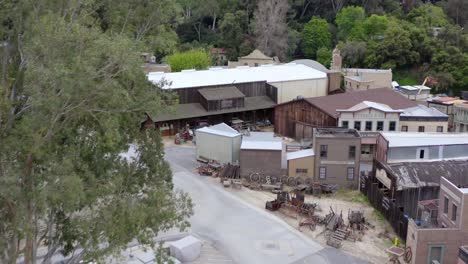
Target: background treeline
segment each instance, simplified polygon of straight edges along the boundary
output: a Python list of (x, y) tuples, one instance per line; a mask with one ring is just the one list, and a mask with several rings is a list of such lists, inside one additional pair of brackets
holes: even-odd
[(345, 67), (392, 68), (396, 79), (402, 84), (419, 84), (429, 75), (437, 79), (438, 83), (431, 84), (440, 91), (457, 93), (468, 86), (468, 44), (466, 30), (468, 23), (468, 0), (429, 1), (405, 0), (401, 2), (397, 0), (204, 0), (166, 0), (152, 1), (148, 0), (128, 1), (124, 0), (110, 1), (101, 0), (97, 4), (96, 17), (104, 30), (122, 31), (143, 42), (156, 56), (158, 62), (166, 62), (165, 57), (171, 54), (200, 48), (207, 51), (212, 47), (227, 48), (228, 58), (234, 60), (239, 56), (244, 56), (255, 48), (259, 48), (269, 56), (278, 56), (283, 62), (298, 58), (307, 58), (314, 59), (328, 66), (333, 48), (338, 45), (341, 49)]

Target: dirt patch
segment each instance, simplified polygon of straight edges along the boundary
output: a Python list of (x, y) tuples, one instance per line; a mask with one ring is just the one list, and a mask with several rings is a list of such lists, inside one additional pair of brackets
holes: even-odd
[[(385, 250), (393, 244), (388, 238), (378, 237), (378, 234), (387, 231), (391, 232), (391, 237), (397, 237), (392, 231), (391, 227), (369, 204), (366, 197), (357, 191), (353, 191), (340, 190), (335, 195), (317, 197), (309, 195), (305, 196), (305, 202), (317, 202), (321, 210), (315, 213), (320, 216), (325, 216), (330, 210), (331, 206), (335, 213), (342, 213), (346, 225), (347, 223), (348, 209), (358, 209), (362, 210), (367, 221), (376, 227), (374, 228), (369, 228), (362, 237), (361, 241), (352, 242), (350, 241), (343, 241), (341, 249), (347, 253), (373, 263), (387, 263), (389, 258)], [(325, 227), (318, 224), (316, 228), (313, 232), (307, 227), (303, 227), (299, 228), (299, 220), (295, 215), (281, 209), (276, 212), (269, 212), (284, 220), (288, 224), (297, 229), (312, 239), (326, 247)], [(266, 191), (260, 191), (252, 190), (244, 187), (239, 190), (229, 188), (225, 189), (249, 203), (259, 208), (265, 209), (265, 202), (274, 200), (277, 195)], [(220, 179), (210, 178), (218, 184)]]

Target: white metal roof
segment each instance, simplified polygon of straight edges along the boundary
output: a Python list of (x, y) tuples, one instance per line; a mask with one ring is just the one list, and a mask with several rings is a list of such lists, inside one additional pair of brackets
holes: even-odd
[(271, 83), (300, 80), (317, 79), (323, 79), (328, 77), (325, 73), (301, 64), (288, 63), (279, 65), (268, 65), (256, 67), (249, 67), (245, 66), (236, 68), (203, 70), (200, 71), (190, 70), (180, 72), (166, 73), (157, 72), (147, 74), (148, 80), (155, 84), (159, 84), (163, 81), (163, 89), (173, 89), (221, 85), (241, 83), (264, 81)]
[(378, 103), (369, 101), (364, 101), (360, 103), (355, 105), (350, 108), (346, 109), (338, 109), (335, 111), (340, 112), (354, 112), (369, 108), (373, 108), (384, 112), (394, 112), (398, 113), (399, 112), (404, 112), (401, 110), (395, 110), (393, 109), (389, 106), (385, 104)]
[(454, 145), (459, 145), (468, 144), (468, 133), (429, 133), (407, 132), (383, 132), (382, 135), (389, 143), (389, 147), (401, 147), (424, 146)]
[(315, 156), (314, 150), (312, 149), (306, 149), (304, 150), (303, 150), (292, 152), (287, 153), (287, 160), (291, 160), (296, 159), (308, 157)]
[(428, 107), (423, 105), (417, 105), (417, 106), (405, 109), (403, 114), (400, 115), (402, 116), (421, 117), (447, 117), (447, 115), (432, 107)]
[(241, 134), (237, 131), (224, 123), (221, 123), (219, 124), (207, 127), (204, 127), (196, 130), (196, 133), (201, 132), (218, 135), (228, 137), (234, 137), (241, 136)]
[(399, 86), (400, 89), (408, 90), (408, 91), (425, 90), (431, 90), (431, 88), (426, 86), (420, 85), (416, 85), (412, 86)]
[(282, 142), (280, 141), (257, 141), (247, 140), (243, 140), (241, 145), (241, 149), (246, 150), (277, 150), (281, 151), (282, 149)]

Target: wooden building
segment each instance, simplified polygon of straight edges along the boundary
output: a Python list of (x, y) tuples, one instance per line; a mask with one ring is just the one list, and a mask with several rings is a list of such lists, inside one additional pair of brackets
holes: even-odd
[(275, 107), (275, 116), (274, 120), (275, 128), (275, 132), (285, 136), (297, 139), (312, 138), (313, 128), (339, 126), (338, 122), (339, 114), (338, 109), (347, 109), (364, 101), (369, 101), (386, 105), (393, 109), (404, 109), (410, 107), (417, 106), (416, 102), (406, 99), (398, 93), (388, 88), (382, 88), (363, 91), (354, 92), (318, 97), (300, 99), (280, 104)]
[(230, 125), (233, 119), (246, 121), (254, 126), (258, 123), (273, 123), (273, 111), (276, 104), (288, 101), (300, 96), (312, 97), (317, 96), (323, 96), (327, 94), (327, 74), (303, 65), (293, 64), (285, 64), (276, 66), (268, 65), (257, 67), (242, 67), (230, 69), (216, 68), (201, 71), (189, 70), (173, 73), (152, 73), (148, 75), (148, 79), (158, 86), (164, 92), (175, 94), (179, 103), (156, 114), (151, 115), (159, 129), (165, 134), (174, 134), (187, 127), (196, 127), (202, 124), (215, 124), (223, 122)]

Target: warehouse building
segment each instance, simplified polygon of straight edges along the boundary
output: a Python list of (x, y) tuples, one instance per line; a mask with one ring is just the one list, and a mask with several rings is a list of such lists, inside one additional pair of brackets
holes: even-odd
[(281, 138), (275, 137), (273, 133), (269, 132), (258, 132), (254, 133), (251, 133), (250, 136), (244, 136), (240, 149), (240, 164), (241, 176), (246, 177), (254, 173), (258, 173), (263, 176), (281, 176), (286, 173), (282, 168), (282, 153), (283, 147)]
[(242, 141), (242, 135), (232, 128), (224, 123), (222, 123), (208, 127), (204, 127), (196, 130), (196, 151), (197, 159), (206, 161), (211, 160), (216, 160), (222, 164), (227, 163), (235, 163), (239, 161), (240, 146)]
[(280, 65), (264, 65), (257, 67), (250, 67), (244, 66), (230, 69), (216, 68), (201, 71), (189, 70), (171, 73), (148, 73), (148, 79), (165, 91), (175, 93), (178, 98), (178, 103), (162, 112), (152, 116), (157, 128), (170, 130), (170, 134), (174, 134), (187, 125), (191, 127), (196, 127), (201, 123), (214, 124), (224, 122), (229, 124), (234, 119), (240, 119), (256, 125), (258, 121), (269, 123), (273, 120), (273, 109), (276, 104), (286, 102), (301, 97), (310, 97), (323, 96), (327, 94), (328, 86), (327, 74), (301, 64), (288, 63)]

